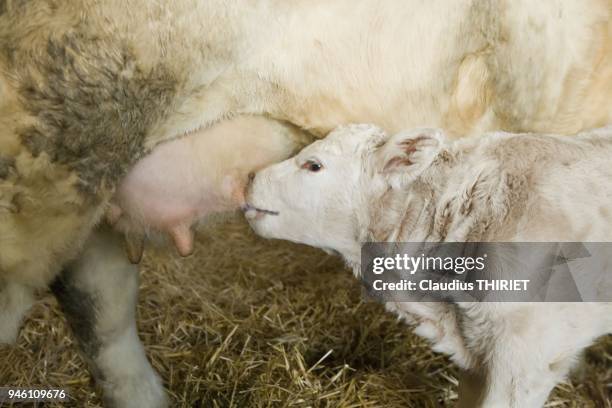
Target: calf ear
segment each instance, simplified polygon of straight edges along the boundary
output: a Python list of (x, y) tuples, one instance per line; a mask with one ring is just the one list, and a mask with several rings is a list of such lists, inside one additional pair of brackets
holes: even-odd
[(385, 145), (380, 148), (378, 160), (378, 169), (387, 179), (390, 185), (394, 188), (403, 188), (418, 177), (424, 170), (428, 168), (437, 156), (440, 151), (445, 140), (445, 136), (441, 130), (437, 129), (418, 129), (399, 133), (390, 138)]

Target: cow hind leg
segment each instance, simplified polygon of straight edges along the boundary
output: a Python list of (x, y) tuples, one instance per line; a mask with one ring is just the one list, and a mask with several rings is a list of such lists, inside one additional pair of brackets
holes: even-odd
[(167, 407), (167, 400), (160, 380), (146, 358), (143, 346), (138, 338), (136, 322), (136, 306), (138, 287), (138, 269), (127, 260), (123, 250), (121, 238), (112, 232), (101, 229), (92, 234), (80, 257), (66, 267), (60, 276), (52, 285), (52, 289), (59, 301), (69, 323), (92, 370), (93, 375), (98, 385), (102, 390), (106, 406), (123, 408), (138, 407)]
[(34, 302), (33, 290), (23, 285), (12, 282), (4, 282), (0, 280), (0, 344), (10, 344), (15, 341), (24, 315)]

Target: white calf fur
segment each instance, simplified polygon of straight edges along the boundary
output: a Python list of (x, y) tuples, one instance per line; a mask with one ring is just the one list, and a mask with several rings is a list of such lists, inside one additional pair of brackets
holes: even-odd
[[(559, 136), (496, 134), (450, 142), (440, 130), (424, 129), (400, 133), (390, 138), (380, 129), (365, 124), (339, 128), (322, 141), (315, 142), (293, 158), (259, 172), (248, 189), (246, 215), (256, 232), (266, 237), (285, 239), (339, 252), (359, 276), (361, 243), (376, 241), (434, 242), (503, 241), (510, 242), (557, 241), (612, 241), (612, 170), (609, 165), (612, 149), (612, 127), (568, 138)], [(580, 352), (598, 337), (612, 331), (612, 303), (426, 303), (392, 302), (386, 307), (416, 326), (416, 333), (431, 341), (435, 350), (449, 355), (465, 372), (477, 389), (471, 394), (462, 389), (460, 396), (462, 407), (542, 407), (553, 387), (566, 376)], [(602, 290), (612, 293), (610, 281)]]

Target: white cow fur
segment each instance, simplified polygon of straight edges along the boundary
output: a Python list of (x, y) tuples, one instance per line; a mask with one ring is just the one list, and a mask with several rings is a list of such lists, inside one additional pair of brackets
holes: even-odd
[[(266, 237), (285, 239), (339, 252), (359, 277), (361, 243), (374, 241), (435, 242), (498, 241), (504, 242), (565, 241), (612, 241), (612, 171), (608, 163), (612, 153), (612, 127), (571, 137), (537, 135), (520, 135), (497, 133), (451, 142), (440, 130), (424, 129), (400, 133), (390, 138), (379, 128), (364, 124), (338, 128), (323, 140), (310, 145), (294, 158), (263, 170), (256, 175), (247, 196), (250, 209), (246, 214), (256, 232)], [(554, 385), (565, 377), (581, 351), (601, 335), (612, 332), (612, 303), (423, 303), (393, 302), (386, 307), (416, 326), (416, 333), (430, 340), (435, 350), (448, 354), (462, 368), (483, 380), (475, 397), (465, 393), (461, 396), (464, 406), (529, 408), (542, 406)], [(600, 282), (602, 293), (612, 294), (612, 277)], [(322, 169), (313, 172), (312, 163), (318, 163)], [(272, 211), (279, 215), (262, 212), (256, 209)]]
[[(205, 86), (180, 107), (180, 114), (165, 123), (150, 139), (150, 143), (205, 125), (230, 112), (265, 113), (323, 135), (340, 124), (355, 122), (372, 122), (391, 132), (418, 126), (442, 127), (456, 135), (477, 134), (490, 129), (523, 130), (573, 134), (584, 129), (607, 125), (612, 119), (612, 109), (607, 101), (612, 90), (612, 52), (605, 46), (612, 37), (612, 2), (608, 0), (570, 0), (547, 2), (489, 0), (483, 1), (425, 1), (329, 0), (263, 1), (216, 1), (184, 4), (189, 14), (167, 29), (180, 36), (185, 29), (202, 49), (224, 50), (229, 59), (204, 60), (193, 74), (194, 85)], [(138, 7), (155, 15), (181, 16), (183, 5), (162, 6), (147, 1)], [(184, 61), (184, 50), (180, 46), (173, 51), (177, 61)], [(156, 61), (160, 50), (154, 46), (145, 51)], [(131, 0), (126, 4), (136, 4), (143, 0)], [(220, 28), (211, 32), (209, 26)]]

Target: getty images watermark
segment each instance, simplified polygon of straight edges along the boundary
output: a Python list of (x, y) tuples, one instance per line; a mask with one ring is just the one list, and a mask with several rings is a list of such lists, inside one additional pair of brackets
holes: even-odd
[(368, 294), (383, 301), (469, 301), (484, 302), (488, 301), (505, 302), (603, 302), (612, 301), (612, 243), (501, 243), (471, 243), (366, 243), (362, 248), (362, 279)]

